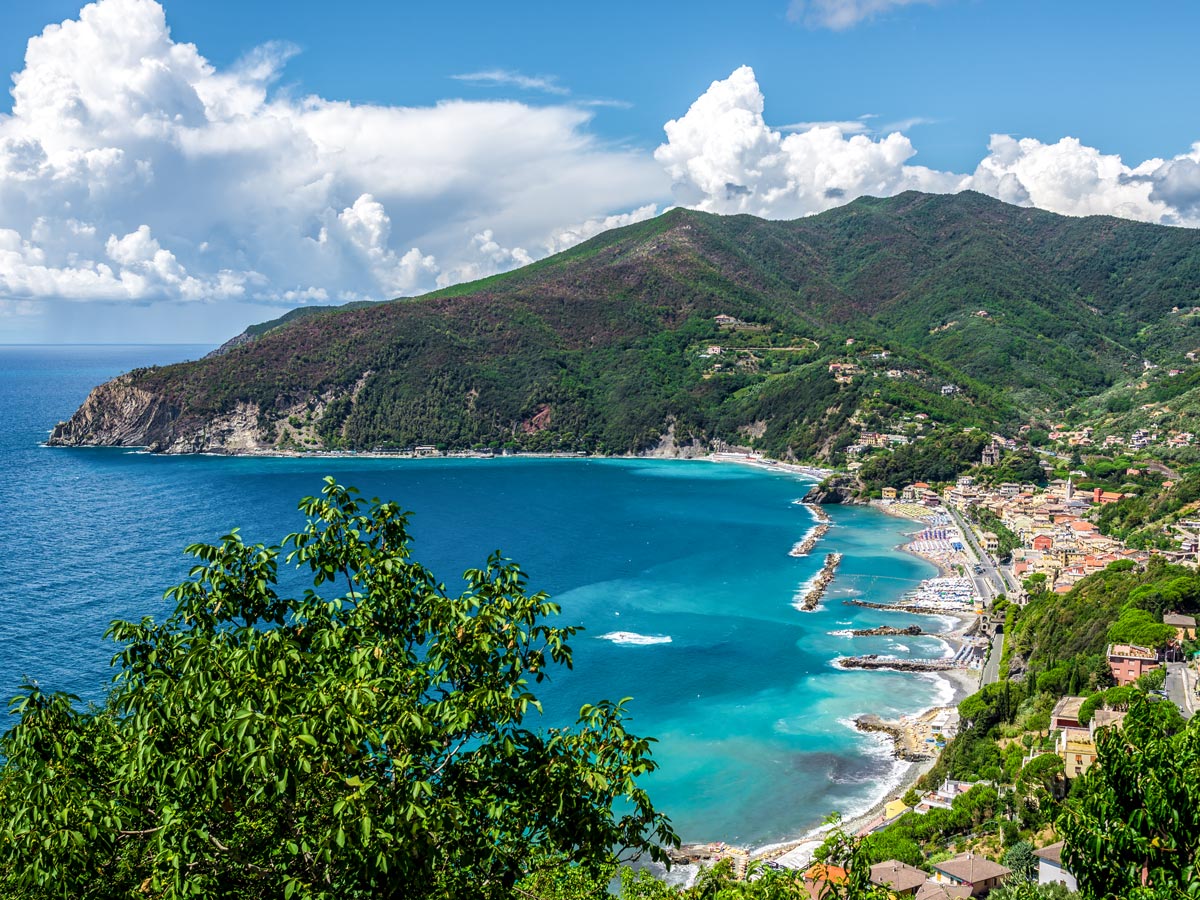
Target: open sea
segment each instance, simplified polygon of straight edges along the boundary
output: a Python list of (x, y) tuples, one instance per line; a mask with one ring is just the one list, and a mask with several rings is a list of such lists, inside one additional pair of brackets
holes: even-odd
[[(632, 696), (633, 731), (658, 738), (655, 755), (662, 767), (647, 784), (655, 804), (670, 815), (683, 840), (718, 840), (754, 846), (798, 837), (835, 810), (852, 817), (875, 803), (902, 772), (880, 740), (853, 731), (851, 717), (868, 712), (893, 717), (949, 701), (951, 688), (936, 676), (837, 670), (830, 663), (839, 654), (878, 652), (927, 657), (945, 655), (946, 645), (932, 638), (845, 638), (829, 631), (931, 620), (844, 605), (853, 595), (887, 603), (936, 573), (932, 566), (897, 550), (907, 523), (864, 508), (830, 508), (834, 526), (806, 559), (787, 554), (815, 523), (807, 509), (794, 504), (810, 483), (790, 474), (734, 464), (649, 460), (409, 460), (163, 457), (121, 449), (54, 449), (41, 446), (53, 424), (70, 416), (94, 385), (130, 368), (198, 357), (211, 348), (187, 346), (0, 346), (0, 541), (0, 694), (12, 697), (24, 677), (94, 700), (104, 695), (114, 648), (101, 637), (111, 619), (166, 615), (161, 592), (187, 575), (183, 546), (240, 528), (247, 540), (275, 542), (301, 525), (296, 502), (319, 491), (325, 474), (413, 510), (414, 554), (453, 589), (464, 569), (480, 565), (497, 548), (524, 567), (532, 590), (547, 590), (563, 606), (562, 620), (587, 629), (573, 640), (576, 666), (537, 691), (546, 703), (546, 726), (572, 722), (582, 703)], [(832, 550), (846, 555), (819, 611), (805, 615), (792, 606)]]

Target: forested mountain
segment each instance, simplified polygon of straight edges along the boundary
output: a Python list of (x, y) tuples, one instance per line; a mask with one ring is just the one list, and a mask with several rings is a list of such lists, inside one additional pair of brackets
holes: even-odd
[(654, 447), (669, 430), (676, 442), (752, 444), (774, 456), (830, 460), (864, 431), (894, 429), (907, 418), (944, 426), (1009, 427), (1033, 417), (1054, 415), (1100, 394), (1150, 361), (1168, 363), (1200, 345), (1200, 317), (1178, 312), (1200, 304), (1200, 232), (1105, 217), (1073, 218), (1005, 204), (979, 194), (931, 195), (911, 192), (887, 199), (864, 198), (820, 215), (789, 222), (719, 216), (677, 209), (646, 222), (614, 230), (520, 270), (411, 299), (293, 313), (251, 329), (203, 361), (132, 372), (98, 388), (74, 417), (55, 430), (52, 443), (144, 445), (164, 451), (490, 445), (621, 453)]

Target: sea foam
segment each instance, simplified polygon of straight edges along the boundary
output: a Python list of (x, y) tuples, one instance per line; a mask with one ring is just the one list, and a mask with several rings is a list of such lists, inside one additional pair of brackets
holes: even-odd
[(616, 631), (601, 635), (599, 639), (611, 641), (613, 643), (622, 645), (641, 646), (672, 643), (672, 638), (667, 635), (644, 635), (633, 632)]

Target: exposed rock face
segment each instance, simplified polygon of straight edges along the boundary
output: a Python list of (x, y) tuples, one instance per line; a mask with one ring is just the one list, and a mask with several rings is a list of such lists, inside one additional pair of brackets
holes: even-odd
[(175, 454), (213, 452), (243, 453), (270, 449), (272, 445), (261, 432), (259, 425), (259, 410), (257, 404), (239, 403), (232, 411), (207, 419), (185, 416), (180, 406), (159, 395), (133, 385), (130, 375), (122, 375), (94, 389), (80, 408), (68, 421), (59, 423), (54, 429), (48, 442), (51, 446), (102, 446), (145, 447), (152, 451)]
[(154, 446), (172, 434), (174, 424), (180, 413), (180, 409), (160, 396), (133, 385), (130, 375), (123, 375), (94, 389), (84, 403), (68, 421), (59, 423), (53, 431), (48, 443), (58, 446)]
[(803, 503), (827, 505), (857, 503), (863, 502), (857, 498), (857, 483), (855, 479), (845, 476), (833, 476), (810, 489), (803, 499)]

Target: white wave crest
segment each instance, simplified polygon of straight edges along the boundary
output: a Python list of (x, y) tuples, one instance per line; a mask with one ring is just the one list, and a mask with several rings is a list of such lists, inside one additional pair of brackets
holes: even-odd
[(632, 632), (620, 631), (613, 631), (598, 637), (603, 640), (608, 640), (616, 644), (635, 646), (641, 646), (672, 643), (672, 638), (668, 635), (644, 635)]

